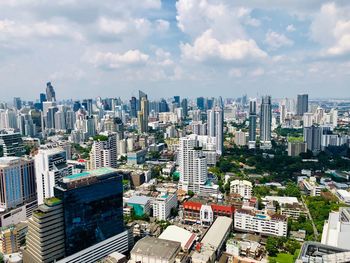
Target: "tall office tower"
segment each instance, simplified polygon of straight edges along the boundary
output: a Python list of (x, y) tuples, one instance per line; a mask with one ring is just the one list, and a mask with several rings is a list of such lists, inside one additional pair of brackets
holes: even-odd
[(72, 166), (67, 165), (67, 155), (66, 151), (61, 148), (56, 148), (52, 149), (40, 149), (35, 157), (35, 163), (36, 179), (37, 191), (38, 203), (39, 205), (44, 203), (44, 199), (52, 197), (54, 195), (53, 188), (63, 177), (72, 174)]
[(36, 128), (34, 123), (32, 119), (30, 114), (19, 114), (17, 118), (18, 127), (21, 135), (23, 136), (27, 136), (32, 137), (36, 134)]
[(297, 97), (297, 115), (299, 116), (303, 116), (304, 113), (308, 112), (308, 94), (298, 94)]
[(122, 175), (118, 174), (117, 170), (110, 168), (100, 168), (100, 169), (88, 171), (82, 173), (64, 177), (62, 181), (55, 188), (55, 197), (59, 198), (63, 203), (64, 211), (65, 233), (65, 255), (69, 256), (75, 253), (105, 240), (119, 234), (124, 231), (123, 212), (123, 192)]
[(2, 146), (3, 150), (3, 154), (5, 157), (14, 156), (22, 156), (25, 154), (25, 150), (23, 142), (22, 137), (19, 133), (8, 133), (4, 134), (0, 134), (0, 145)]
[(205, 101), (204, 97), (198, 97), (196, 101), (197, 107), (198, 109), (203, 110), (205, 109)]
[(81, 108), (81, 105), (79, 101), (74, 101), (73, 106), (73, 111), (76, 112)]
[(169, 112), (169, 108), (167, 103), (165, 99), (161, 99), (161, 101), (159, 103), (159, 112)]
[(144, 97), (142, 97), (141, 102), (141, 109), (138, 114), (139, 114), (138, 119), (139, 131), (140, 133), (144, 133), (148, 131), (148, 100)]
[(36, 198), (35, 173), (34, 165), (34, 161), (30, 159), (18, 157), (0, 157), (0, 208), (3, 210), (14, 208), (27, 202), (34, 201)]
[(211, 137), (215, 137), (216, 139), (216, 150), (218, 154), (222, 154), (223, 150), (223, 111), (221, 107), (217, 106), (214, 107), (214, 108), (207, 111), (207, 135)]
[(215, 137), (215, 111), (213, 110), (208, 110), (207, 113), (207, 135), (213, 137)]
[(24, 262), (38, 263), (49, 262), (55, 262), (60, 259), (62, 259), (65, 255), (64, 222), (62, 201), (56, 198), (50, 198), (45, 200), (45, 203), (40, 205), (33, 213), (32, 217), (29, 218), (28, 223), (28, 230), (26, 238), (26, 249), (24, 250), (23, 257)]
[(75, 119), (75, 114), (73, 110), (67, 110), (66, 115), (66, 129), (69, 130), (73, 130), (74, 128), (74, 124), (76, 120)]
[(82, 103), (82, 107), (83, 105), (86, 111), (87, 111), (88, 115), (92, 115), (93, 113), (93, 103), (92, 99), (84, 99)]
[(17, 129), (17, 123), (16, 112), (12, 110), (8, 109), (4, 110), (1, 110), (0, 113), (0, 129)]
[(180, 105), (180, 96), (174, 96), (173, 99), (173, 104), (174, 102), (177, 106), (178, 108)]
[(184, 100), (183, 98), (181, 102), (181, 106), (183, 109), (183, 114), (186, 119), (188, 115), (188, 102), (186, 98), (184, 98)]
[(43, 110), (43, 102), (47, 101), (46, 96), (46, 94), (44, 93), (40, 93), (39, 97), (40, 103), (40, 109)]
[(143, 97), (145, 99), (148, 100), (148, 98), (147, 94), (143, 92), (140, 90), (139, 91), (138, 109), (137, 107), (138, 112), (140, 109), (141, 111), (141, 103)]
[(16, 110), (20, 110), (22, 107), (22, 102), (20, 97), (14, 97), (14, 99), (13, 103), (14, 107)]
[(270, 96), (266, 96), (262, 98), (261, 108), (260, 115), (260, 140), (262, 144), (269, 144), (271, 141), (271, 135), (272, 117), (271, 98)]
[(330, 112), (330, 119), (331, 117), (330, 121), (332, 125), (333, 128), (336, 128), (338, 125), (338, 110), (337, 110), (333, 108), (332, 108)]
[(91, 168), (94, 169), (105, 167), (108, 167), (117, 168), (117, 138), (116, 133), (109, 133), (111, 134), (106, 134), (108, 135), (104, 137), (100, 135), (98, 140), (94, 140), (90, 154), (90, 160)]
[(56, 111), (54, 116), (55, 124), (55, 129), (58, 130), (66, 130), (66, 125), (65, 112), (63, 112), (59, 110), (57, 112)]
[(132, 96), (134, 97), (131, 97), (130, 104), (130, 117), (132, 118), (136, 118), (137, 116), (137, 101), (136, 97)]
[(58, 108), (56, 107), (49, 107), (47, 111), (46, 120), (46, 128), (51, 129), (55, 129), (56, 125), (55, 120), (55, 114), (58, 110)]
[(89, 116), (85, 116), (83, 123), (83, 126), (84, 138), (87, 139), (96, 135), (96, 130), (95, 119), (93, 115)]
[(202, 151), (198, 146), (197, 136), (192, 136), (190, 137), (186, 137), (180, 138), (180, 142), (178, 154), (179, 166), (180, 175), (179, 188), (188, 191), (192, 191), (195, 193), (200, 193), (200, 186), (205, 184), (207, 180), (207, 160)]
[(309, 127), (304, 127), (304, 143), (305, 141), (307, 145), (307, 149), (315, 153), (319, 152), (321, 149), (322, 129), (323, 128), (319, 127), (313, 125)]
[(256, 100), (250, 100), (249, 105), (249, 148), (255, 148), (256, 140), (256, 122), (257, 118), (256, 107)]
[(47, 84), (46, 91), (46, 97), (47, 101), (51, 101), (55, 102), (56, 100), (56, 96), (55, 91), (51, 83), (52, 82), (48, 82)]

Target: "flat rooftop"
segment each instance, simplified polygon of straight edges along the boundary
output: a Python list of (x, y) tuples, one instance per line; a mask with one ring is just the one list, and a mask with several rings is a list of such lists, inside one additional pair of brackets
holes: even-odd
[(63, 178), (63, 182), (66, 183), (72, 182), (74, 181), (92, 177), (97, 177), (114, 173), (118, 172), (116, 171), (118, 170), (108, 167), (102, 167), (104, 168), (100, 168), (93, 170), (87, 171), (80, 173), (75, 174), (67, 176)]
[(227, 232), (229, 231), (232, 226), (233, 219), (229, 218), (230, 217), (219, 216), (212, 225), (205, 235), (201, 242), (204, 245), (209, 245), (215, 248), (216, 249), (218, 249)]

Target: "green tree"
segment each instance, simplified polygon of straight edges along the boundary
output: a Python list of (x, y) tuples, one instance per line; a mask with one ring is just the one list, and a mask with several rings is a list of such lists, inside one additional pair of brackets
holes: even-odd
[(278, 248), (278, 239), (274, 237), (268, 237), (267, 240), (266, 245), (266, 249), (270, 257), (271, 256), (276, 256), (279, 251)]

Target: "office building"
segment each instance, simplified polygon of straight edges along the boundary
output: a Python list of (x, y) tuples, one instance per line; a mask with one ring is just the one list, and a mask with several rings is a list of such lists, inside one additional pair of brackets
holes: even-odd
[(299, 116), (303, 116), (305, 112), (306, 114), (308, 111), (308, 94), (298, 94), (297, 99), (297, 113), (295, 113)]
[(262, 98), (260, 116), (260, 141), (262, 145), (264, 145), (268, 146), (271, 142), (271, 135), (272, 117), (271, 98), (270, 96), (266, 96)]
[(350, 250), (350, 209), (347, 207), (341, 207), (338, 212), (331, 212), (328, 219), (325, 223), (323, 229), (321, 243), (323, 244), (340, 248)]
[(180, 96), (174, 96), (173, 99), (173, 103), (177, 105), (177, 107), (180, 107)]
[(151, 198), (146, 196), (141, 196), (135, 195), (133, 196), (127, 200), (127, 206), (132, 207), (133, 211), (136, 216), (140, 216), (140, 217), (145, 215), (150, 215), (151, 207)]
[(178, 155), (179, 171), (180, 173), (179, 188), (186, 191), (192, 191), (195, 193), (200, 193), (200, 185), (204, 185), (207, 180), (207, 161), (202, 152), (201, 148), (198, 148), (198, 141), (196, 137), (184, 137), (180, 139)]
[(20, 97), (14, 97), (13, 103), (14, 107), (16, 110), (20, 110), (22, 107), (22, 102)]
[(221, 107), (219, 106), (215, 106), (215, 107), (207, 111), (207, 135), (211, 137), (215, 137), (216, 139), (216, 149), (217, 153), (221, 155), (223, 152), (223, 121), (224, 123), (223, 116), (223, 111)]
[(165, 193), (160, 193), (152, 202), (153, 213), (153, 217), (157, 218), (157, 220), (167, 220), (167, 218), (171, 215), (171, 211), (173, 208), (177, 208), (177, 197), (176, 193), (177, 192), (173, 193), (163, 192)]
[(255, 148), (256, 138), (256, 122), (257, 118), (256, 109), (256, 100), (251, 100), (249, 103), (249, 148)]
[(237, 146), (245, 146), (247, 144), (246, 137), (246, 133), (244, 131), (240, 130), (235, 132), (235, 136), (234, 141)]
[(234, 227), (236, 231), (256, 233), (263, 235), (274, 236), (287, 236), (287, 217), (282, 215), (275, 214), (269, 215), (263, 211), (259, 211), (244, 209), (237, 209), (234, 216)]
[(304, 142), (306, 142), (307, 148), (309, 150), (315, 153), (319, 152), (321, 149), (322, 129), (323, 128), (319, 127), (313, 125), (310, 127), (304, 127)]
[(47, 101), (55, 102), (56, 100), (56, 96), (55, 91), (51, 83), (52, 82), (48, 82), (47, 84), (46, 91), (46, 97)]
[(123, 214), (123, 190), (122, 177), (114, 168), (99, 168), (99, 169), (87, 171), (79, 174), (70, 175), (63, 178), (54, 189), (54, 195), (62, 201), (64, 209), (65, 247), (65, 255), (69, 256), (74, 254), (98, 243), (120, 234), (124, 231)]
[(136, 97), (132, 96), (134, 97), (131, 97), (130, 104), (130, 117), (132, 118), (136, 118), (137, 116), (137, 101)]
[(36, 179), (37, 191), (38, 205), (43, 204), (45, 198), (54, 197), (53, 187), (65, 176), (72, 174), (72, 166), (67, 165), (67, 155), (66, 151), (61, 148), (54, 148), (52, 149), (39, 149), (38, 153), (35, 156), (35, 163)]
[(63, 206), (62, 201), (56, 198), (49, 198), (34, 211), (32, 216), (28, 221), (28, 232), (26, 238), (26, 248), (23, 254), (23, 258), (24, 262), (37, 263), (48, 263), (55, 262), (65, 256), (65, 240), (64, 236), (65, 234), (64, 227)]
[(90, 155), (90, 161), (91, 169), (95, 169), (105, 167), (109, 167), (116, 168), (117, 166), (117, 140), (116, 133), (107, 133), (107, 135), (100, 135), (95, 138), (94, 139), (91, 150)]
[(21, 134), (17, 133), (6, 133), (4, 134), (0, 134), (0, 145), (1, 145), (3, 149), (3, 153), (4, 157), (15, 156), (22, 156), (25, 154), (25, 150)]
[(17, 207), (24, 204), (35, 200), (36, 198), (35, 173), (33, 160), (25, 158), (15, 157), (0, 157), (0, 207), (2, 211)]
[(292, 138), (288, 138), (288, 156), (292, 156), (294, 157), (298, 156), (302, 153), (306, 153), (307, 151), (307, 144), (301, 140)]
[(252, 196), (252, 192), (253, 186), (252, 188), (252, 183), (246, 180), (234, 180), (230, 182), (230, 193), (239, 194), (242, 198), (246, 199), (250, 199)]
[(148, 108), (148, 101), (146, 97), (142, 97), (141, 100), (141, 109), (138, 113), (138, 121), (139, 131), (140, 133), (144, 133), (148, 131), (148, 115), (149, 117)]
[(186, 98), (184, 98), (183, 100), (182, 98), (181, 105), (181, 106), (183, 110), (183, 114), (184, 118), (187, 118), (188, 114), (188, 102)]
[(1, 228), (0, 231), (0, 253), (5, 254), (11, 254), (16, 253), (20, 251), (20, 246), (22, 246), (25, 242), (25, 236), (27, 231), (27, 227), (25, 223), (18, 223), (20, 224), (13, 225), (6, 227)]
[(196, 100), (196, 104), (198, 109), (202, 111), (205, 110), (205, 98), (203, 97), (198, 97)]

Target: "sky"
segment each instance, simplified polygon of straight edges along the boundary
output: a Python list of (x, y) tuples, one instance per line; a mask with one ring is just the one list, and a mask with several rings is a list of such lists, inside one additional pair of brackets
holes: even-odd
[(169, 97), (176, 95), (189, 97), (210, 96), (236, 97), (246, 94), (251, 97), (268, 94), (278, 98), (295, 96), (299, 93), (309, 93), (311, 97), (328, 97), (339, 98), (350, 97), (350, 1), (294, 0), (145, 0), (58, 0), (0, 0), (0, 101), (9, 100), (16, 96), (26, 99), (36, 100), (41, 92), (45, 91), (46, 82), (52, 81), (58, 99), (76, 98), (115, 97), (129, 98), (140, 89), (148, 93), (151, 98)]

